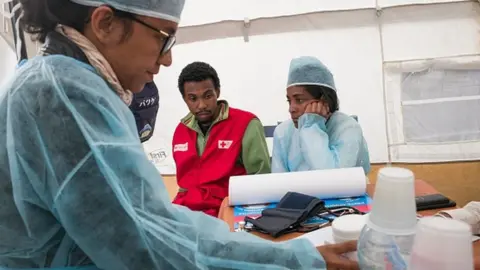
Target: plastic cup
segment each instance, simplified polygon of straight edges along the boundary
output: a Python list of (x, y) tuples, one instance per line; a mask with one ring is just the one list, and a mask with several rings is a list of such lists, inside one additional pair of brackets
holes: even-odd
[(332, 228), (333, 236), (335, 243), (340, 243), (349, 241), (354, 240), (358, 240), (360, 236), (362, 230), (365, 225), (366, 217), (365, 215), (358, 215), (352, 214), (350, 215), (346, 215), (336, 218), (332, 223)]
[[(360, 236), (362, 230), (365, 225), (366, 219), (366, 215), (360, 215), (353, 214), (349, 215), (345, 215), (337, 218), (332, 222), (332, 228), (333, 238), (335, 243), (341, 243), (353, 240), (358, 240)], [(343, 255), (352, 260), (357, 261), (357, 252), (351, 252)]]
[(373, 198), (372, 209), (367, 219), (367, 226), (377, 231), (391, 235), (414, 235), (417, 222), (415, 196), (415, 181), (413, 172), (407, 169), (395, 167), (386, 167), (381, 169), (378, 173), (377, 181)]
[(473, 255), (473, 250), (471, 238), (471, 229), (469, 225), (460, 221), (438, 217), (426, 217), (419, 220), (411, 254), (410, 269), (415, 270), (433, 269), (438, 270), (448, 270), (452, 269), (459, 270), (474, 270)]

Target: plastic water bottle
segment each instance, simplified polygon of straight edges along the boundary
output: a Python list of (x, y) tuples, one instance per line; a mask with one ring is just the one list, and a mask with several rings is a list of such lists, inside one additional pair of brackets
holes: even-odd
[(410, 258), (410, 253), (413, 246), (414, 234), (408, 235), (390, 235), (368, 227), (367, 224), (362, 231), (358, 244), (358, 251), (357, 251), (359, 263), (362, 270), (403, 270), (407, 269)]
[(410, 255), (413, 245), (417, 220), (416, 213), (414, 176), (412, 172), (406, 169), (393, 167), (389, 167), (379, 170), (371, 213), (367, 217), (367, 222), (360, 235), (358, 243), (358, 259), (361, 270), (402, 270), (407, 269), (410, 259)]

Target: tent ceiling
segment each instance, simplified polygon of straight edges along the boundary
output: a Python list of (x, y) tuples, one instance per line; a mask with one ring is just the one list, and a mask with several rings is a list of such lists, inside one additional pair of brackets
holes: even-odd
[[(271, 34), (314, 30), (356, 27), (360, 27), (379, 23), (377, 9), (363, 7), (362, 9), (358, 9), (335, 11), (320, 11), (301, 14), (276, 17), (267, 17), (252, 19), (246, 24), (244, 20), (230, 20), (206, 24), (180, 27), (177, 33), (177, 44), (181, 44), (218, 39)], [(405, 13), (412, 20), (419, 21), (423, 21), (464, 17), (466, 7), (473, 11), (479, 5), (470, 1), (448, 1), (444, 0), (422, 1), (380, 0), (380, 2), (384, 2), (385, 6), (390, 3), (388, 8), (381, 10), (380, 18), (382, 23), (394, 23), (398, 20), (405, 22)], [(428, 7), (422, 8), (418, 6), (420, 1), (423, 6), (429, 4)], [(414, 3), (417, 5), (411, 5), (407, 3)], [(395, 8), (392, 2), (396, 3)], [(400, 6), (400, 2), (405, 4)]]
[(228, 1), (222, 0), (204, 0), (200, 1), (187, 1), (181, 21), (180, 27), (187, 27), (229, 21), (242, 21), (246, 18), (253, 20), (261, 18), (269, 18), (296, 15), (317, 12), (322, 12), (366, 9), (380, 9), (398, 6), (461, 2), (467, 2), (471, 0), (346, 0), (338, 1), (332, 0), (328, 1), (308, 0), (264, 0), (260, 1), (256, 0)]
[(364, 9), (363, 10), (343, 11), (337, 12), (315, 13), (269, 18), (263, 18), (252, 21), (246, 30), (244, 21), (226, 21), (218, 23), (179, 28), (177, 35), (177, 44), (182, 44), (209, 40), (244, 36), (245, 32), (250, 36), (291, 32), (326, 29), (357, 27), (374, 23), (376, 19), (375, 13), (370, 10)]
[[(333, 28), (356, 27), (372, 23), (372, 19), (378, 9), (415, 5), (464, 2), (472, 2), (468, 0), (354, 0), (332, 1), (304, 0), (264, 0), (260, 1), (256, 0), (230, 1), (218, 0), (204, 0), (200, 1), (187, 1), (177, 37), (177, 44), (183, 44), (216, 39), (259, 35), (312, 30), (312, 29)], [(13, 38), (10, 30), (8, 31), (10, 25), (3, 27), (3, 20), (1, 21), (0, 35), (6, 40), (9, 45), (13, 46)], [(36, 51), (35, 44), (29, 44), (28, 51)], [(247, 17), (250, 24), (244, 24)]]
[(277, 17), (295, 15), (316, 12), (335, 11), (370, 8), (375, 8), (375, 0), (353, 0), (331, 1), (303, 0), (264, 0), (260, 1), (256, 0), (229, 1), (219, 0), (203, 0), (201, 1), (187, 1), (182, 18), (181, 27), (200, 25), (232, 20), (237, 21), (242, 21), (246, 18), (253, 19)]

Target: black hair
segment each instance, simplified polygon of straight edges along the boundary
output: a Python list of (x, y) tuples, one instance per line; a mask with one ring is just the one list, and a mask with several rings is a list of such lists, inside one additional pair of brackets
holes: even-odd
[[(85, 25), (89, 22), (91, 14), (94, 8), (75, 3), (69, 0), (19, 0), (23, 15), (20, 20), (21, 28), (26, 32), (32, 35), (32, 40), (44, 43), (49, 32), (53, 32), (58, 24), (62, 24), (73, 28), (81, 33), (84, 32)], [(112, 9), (117, 17), (125, 19), (134, 16), (130, 13), (129, 13)], [(130, 21), (124, 20), (125, 34), (124, 39), (128, 38), (131, 28)]]
[(336, 91), (333, 90), (327, 87), (314, 85), (306, 85), (304, 86), (303, 86), (308, 93), (315, 99), (320, 100), (325, 100), (327, 103), (329, 107), (331, 113), (332, 113), (339, 110), (339, 101), (337, 96)]
[(183, 97), (184, 94), (184, 84), (187, 82), (199, 82), (211, 79), (213, 83), (215, 90), (220, 90), (220, 81), (218, 75), (216, 71), (213, 67), (206, 63), (202, 62), (193, 62), (185, 67), (181, 72), (178, 81), (178, 87)]

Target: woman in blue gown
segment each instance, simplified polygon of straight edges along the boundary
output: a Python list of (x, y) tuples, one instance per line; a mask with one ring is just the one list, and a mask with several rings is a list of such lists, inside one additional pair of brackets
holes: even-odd
[(23, 28), (44, 44), (40, 55), (23, 63), (3, 88), (0, 106), (0, 269), (105, 269), (109, 270), (186, 269), (323, 269), (328, 268), (359, 269), (355, 263), (342, 259), (339, 254), (355, 249), (355, 243), (315, 248), (309, 241), (301, 239), (280, 243), (273, 243), (245, 233), (232, 233), (224, 222), (199, 212), (193, 212), (184, 207), (172, 205), (160, 175), (155, 167), (148, 161), (140, 142), (134, 117), (129, 108), (133, 94), (141, 91), (146, 83), (151, 81), (160, 68), (172, 64), (171, 49), (175, 41), (175, 34), (184, 4), (183, 0), (20, 0), (23, 15), (21, 21)]
[(287, 87), (287, 97), (291, 119), (282, 122), (274, 131), (272, 158), (272, 172), (275, 173), (355, 167), (362, 167), (367, 175), (370, 171), (370, 161), (368, 147), (361, 126), (354, 118), (339, 111), (338, 99), (333, 76), (329, 69), (315, 57), (304, 56), (292, 59), (290, 66)]

